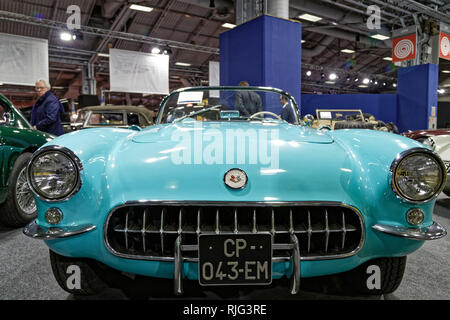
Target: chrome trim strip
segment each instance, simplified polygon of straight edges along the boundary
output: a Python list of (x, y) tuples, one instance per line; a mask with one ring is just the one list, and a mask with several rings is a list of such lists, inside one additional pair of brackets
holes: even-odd
[[(390, 185), (391, 189), (394, 193), (398, 199), (405, 201), (409, 203), (418, 204), (423, 204), (436, 199), (445, 187), (447, 179), (447, 170), (445, 164), (437, 153), (429, 149), (425, 148), (421, 148), (417, 147), (404, 151), (397, 155), (395, 159), (392, 163), (390, 167)], [(409, 199), (403, 196), (400, 191), (396, 187), (394, 181), (394, 173), (398, 166), (401, 161), (405, 158), (414, 153), (424, 153), (432, 156), (438, 163), (440, 165), (443, 178), (441, 182), (441, 185), (438, 190), (431, 198), (423, 200), (415, 200)]]
[[(107, 237), (107, 232), (111, 215), (119, 209), (128, 206), (149, 206), (154, 205), (177, 206), (181, 205), (186, 206), (220, 206), (265, 207), (270, 206), (274, 207), (293, 206), (327, 206), (346, 207), (352, 210), (358, 215), (361, 229), (361, 237), (360, 242), (354, 250), (346, 254), (308, 257), (300, 256), (301, 261), (328, 260), (346, 258), (354, 255), (361, 250), (365, 241), (365, 224), (364, 219), (360, 211), (355, 207), (340, 202), (326, 201), (310, 201), (266, 202), (263, 201), (253, 202), (195, 201), (189, 201), (169, 200), (165, 201), (157, 200), (149, 201), (128, 201), (111, 209), (105, 221), (104, 228), (104, 242), (106, 247), (109, 252), (118, 257), (135, 260), (145, 260), (169, 262), (174, 262), (174, 257), (164, 256), (147, 256), (123, 254), (116, 251), (110, 246)], [(290, 257), (279, 256), (281, 257), (273, 257), (272, 262), (290, 261)], [(161, 217), (161, 224), (160, 233), (162, 245), (164, 244), (163, 239), (163, 219), (164, 215), (162, 212)], [(198, 262), (198, 258), (191, 258), (183, 257), (182, 260), (188, 262)], [(311, 224), (308, 231), (308, 235), (309, 241), (313, 232)], [(210, 234), (216, 234), (213, 230)], [(274, 244), (274, 248), (278, 244)]]
[(434, 223), (429, 227), (415, 228), (409, 228), (379, 224), (372, 226), (372, 228), (378, 231), (395, 236), (403, 237), (405, 238), (417, 240), (434, 240), (439, 239), (447, 235), (447, 230), (443, 226), (436, 222), (432, 222)]
[[(82, 185), (81, 174), (83, 167), (80, 159), (76, 156), (74, 152), (67, 148), (57, 145), (50, 145), (37, 150), (32, 156), (28, 163), (26, 175), (28, 184), (32, 192), (41, 200), (52, 203), (55, 202), (61, 202), (66, 201), (73, 197), (80, 190)], [(46, 198), (38, 193), (31, 182), (30, 173), (29, 169), (32, 162), (39, 156), (44, 153), (51, 152), (53, 151), (60, 152), (69, 158), (74, 164), (77, 171), (77, 180), (75, 185), (68, 195), (61, 198), (54, 199), (50, 199)]]
[(85, 233), (96, 229), (96, 225), (88, 225), (72, 227), (67, 227), (61, 228), (55, 227), (45, 228), (40, 226), (34, 221), (25, 226), (23, 233), (27, 236), (31, 237), (31, 238), (47, 240), (58, 239), (70, 237)]

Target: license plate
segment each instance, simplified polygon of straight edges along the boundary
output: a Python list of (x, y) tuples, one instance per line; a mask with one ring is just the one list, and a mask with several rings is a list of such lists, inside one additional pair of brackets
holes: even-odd
[(199, 234), (199, 283), (202, 285), (233, 285), (270, 284), (272, 279), (272, 237), (270, 233), (261, 233), (257, 234), (221, 234), (217, 235)]

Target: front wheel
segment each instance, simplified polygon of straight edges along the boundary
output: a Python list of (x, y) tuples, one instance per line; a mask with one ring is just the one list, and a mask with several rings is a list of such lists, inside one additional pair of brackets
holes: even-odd
[(0, 217), (0, 221), (5, 225), (13, 227), (19, 227), (24, 226), (36, 218), (37, 211), (35, 201), (31, 190), (29, 187), (26, 177), (26, 171), (27, 165), (32, 155), (31, 153), (23, 153), (15, 161), (9, 180), (7, 198), (1, 209)]
[(76, 259), (60, 255), (49, 249), (50, 256), (50, 260), (53, 273), (60, 287), (64, 290), (76, 296), (85, 296), (98, 294), (105, 290), (107, 287), (106, 283), (100, 279), (96, 272), (87, 259)]
[[(307, 290), (311, 286), (312, 291), (316, 291), (318, 283), (325, 293), (344, 295), (379, 295), (392, 293), (398, 288), (403, 278), (406, 265), (406, 256), (402, 257), (378, 258), (367, 262), (354, 269), (343, 273), (325, 277), (304, 279), (303, 282)], [(315, 283), (315, 287), (312, 287), (313, 283)]]

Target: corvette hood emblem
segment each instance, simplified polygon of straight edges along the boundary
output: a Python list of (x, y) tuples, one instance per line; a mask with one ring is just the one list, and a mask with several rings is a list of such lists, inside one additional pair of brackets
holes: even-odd
[(225, 185), (232, 189), (241, 189), (245, 187), (247, 183), (248, 179), (246, 174), (243, 170), (235, 168), (231, 169), (225, 173), (224, 177), (224, 181)]

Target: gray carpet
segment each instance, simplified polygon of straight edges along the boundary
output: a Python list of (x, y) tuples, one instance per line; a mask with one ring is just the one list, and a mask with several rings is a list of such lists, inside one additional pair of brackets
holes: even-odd
[[(0, 300), (30, 300), (59, 300), (74, 299), (74, 297), (60, 288), (53, 276), (51, 269), (46, 245), (41, 241), (28, 238), (22, 234), (22, 229), (8, 229), (0, 226)], [(400, 287), (392, 294), (384, 296), (358, 297), (347, 297), (308, 292), (301, 292), (295, 296), (291, 296), (285, 287), (276, 287), (268, 289), (256, 289), (249, 294), (243, 294), (239, 299), (310, 299), (314, 300), (323, 299), (374, 299), (397, 300), (429, 299), (442, 300), (450, 299), (450, 235), (442, 239), (426, 242), (424, 246), (412, 254), (408, 258), (405, 275)], [(436, 203), (434, 219), (450, 230), (450, 199), (444, 195), (440, 195)], [(127, 299), (120, 291), (111, 289), (98, 296), (92, 297), (88, 299)], [(215, 299), (219, 298), (215, 293), (206, 291), (205, 295), (200, 299)]]

